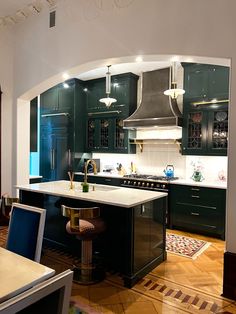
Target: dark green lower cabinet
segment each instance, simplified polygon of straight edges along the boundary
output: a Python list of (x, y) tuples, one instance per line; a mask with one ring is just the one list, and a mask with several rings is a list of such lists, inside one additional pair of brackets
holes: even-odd
[[(109, 177), (109, 174), (108, 177), (92, 175), (88, 175), (88, 179), (87, 177), (88, 183), (92, 183), (105, 185), (120, 186), (121, 184), (122, 179), (119, 178)], [(75, 181), (77, 181), (82, 182), (84, 179), (84, 175), (80, 174), (79, 175), (75, 175)]]
[(169, 203), (170, 217), (170, 228), (181, 229), (196, 233), (205, 234), (223, 239), (225, 238), (225, 216), (226, 194), (226, 190), (222, 189), (210, 188), (194, 186), (176, 185), (172, 183), (170, 191)]

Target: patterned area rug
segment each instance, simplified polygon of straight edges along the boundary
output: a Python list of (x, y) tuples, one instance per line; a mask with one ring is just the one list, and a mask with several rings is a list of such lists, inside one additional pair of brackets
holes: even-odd
[(167, 233), (166, 236), (166, 246), (167, 252), (176, 254), (181, 256), (190, 258), (195, 259), (205, 250), (208, 248), (211, 243), (201, 240), (183, 236), (178, 235), (169, 233)]

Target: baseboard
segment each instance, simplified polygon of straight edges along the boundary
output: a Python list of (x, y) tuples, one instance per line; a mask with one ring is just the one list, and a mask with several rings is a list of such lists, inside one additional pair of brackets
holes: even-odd
[(235, 268), (236, 262), (236, 253), (226, 252), (224, 254), (224, 264), (223, 283), (223, 296), (231, 299), (236, 300), (236, 266)]

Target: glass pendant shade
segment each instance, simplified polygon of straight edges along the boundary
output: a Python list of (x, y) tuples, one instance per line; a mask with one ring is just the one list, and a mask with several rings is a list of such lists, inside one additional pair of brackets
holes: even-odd
[(173, 99), (177, 99), (177, 97), (184, 94), (185, 92), (185, 90), (183, 89), (177, 88), (176, 75), (176, 64), (174, 63), (171, 69), (171, 88), (167, 90), (164, 91), (164, 94), (171, 97)]
[(103, 103), (105, 103), (106, 107), (110, 107), (112, 103), (116, 102), (117, 100), (114, 98), (109, 97), (111, 89), (111, 75), (109, 71), (110, 66), (111, 65), (107, 66), (108, 70), (106, 74), (106, 93), (107, 97), (103, 98), (102, 97), (99, 101)]

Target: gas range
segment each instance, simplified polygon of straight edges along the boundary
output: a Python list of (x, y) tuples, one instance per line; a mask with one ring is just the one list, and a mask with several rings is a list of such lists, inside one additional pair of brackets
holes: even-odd
[(125, 175), (123, 178), (121, 185), (125, 187), (129, 187), (143, 189), (168, 192), (169, 188), (169, 182), (178, 179), (178, 177), (171, 177), (171, 178), (164, 176), (160, 176), (141, 174), (131, 174), (129, 175)]

